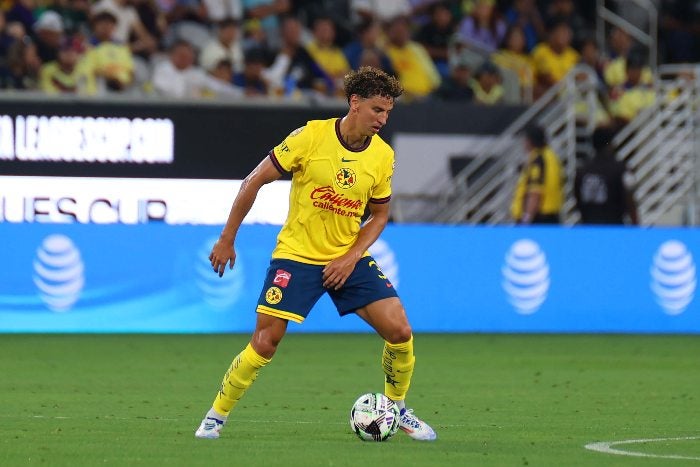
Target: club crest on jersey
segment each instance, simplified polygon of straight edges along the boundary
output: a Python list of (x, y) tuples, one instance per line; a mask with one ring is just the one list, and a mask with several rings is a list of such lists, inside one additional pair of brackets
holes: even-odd
[(290, 272), (280, 269), (278, 269), (275, 274), (275, 279), (274, 277), (273, 283), (283, 288), (286, 288), (292, 276)]
[(265, 298), (267, 303), (274, 305), (280, 303), (282, 299), (282, 291), (277, 287), (272, 286), (266, 291)]
[(352, 169), (348, 168), (341, 168), (336, 174), (335, 181), (338, 186), (343, 189), (347, 189), (352, 187), (356, 182), (356, 174)]

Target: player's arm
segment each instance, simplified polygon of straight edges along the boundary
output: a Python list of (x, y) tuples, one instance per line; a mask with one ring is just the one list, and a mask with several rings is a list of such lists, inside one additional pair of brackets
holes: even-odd
[(270, 157), (266, 157), (243, 181), (239, 191), (232, 205), (226, 224), (212, 250), (209, 257), (212, 267), (221, 277), (224, 273), (227, 261), (232, 269), (235, 261), (235, 251), (233, 246), (238, 230), (244, 219), (251, 209), (261, 187), (266, 184), (279, 179), (282, 175), (272, 162)]
[(370, 202), (368, 206), (371, 214), (360, 230), (356, 241), (347, 253), (333, 260), (326, 265), (323, 271), (324, 287), (336, 289), (341, 288), (354, 269), (355, 266), (367, 249), (378, 239), (388, 222), (390, 209), (389, 208), (389, 202), (379, 203)]
[(541, 155), (530, 163), (528, 170), (528, 176), (523, 204), (523, 212), (519, 223), (524, 224), (530, 224), (539, 212), (542, 199), (542, 192), (544, 188), (544, 176), (545, 172), (544, 161)]

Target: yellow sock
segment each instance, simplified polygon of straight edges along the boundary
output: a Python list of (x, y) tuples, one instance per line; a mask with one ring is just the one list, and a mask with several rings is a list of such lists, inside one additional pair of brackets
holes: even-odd
[(396, 344), (385, 342), (382, 360), (382, 366), (386, 376), (385, 381), (385, 394), (393, 400), (398, 401), (404, 400), (409, 387), (415, 363), (415, 358), (413, 352), (413, 336), (410, 340), (404, 343)]
[(221, 415), (226, 417), (257, 377), (258, 370), (271, 361), (261, 356), (248, 344), (244, 350), (236, 356), (228, 370), (225, 374), (219, 391), (214, 401), (213, 406), (214, 410)]

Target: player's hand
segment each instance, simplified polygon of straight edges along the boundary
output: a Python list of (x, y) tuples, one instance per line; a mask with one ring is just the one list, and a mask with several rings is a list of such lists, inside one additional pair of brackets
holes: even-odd
[(219, 277), (222, 277), (225, 271), (227, 262), (230, 264), (229, 268), (233, 270), (236, 254), (232, 242), (224, 241), (220, 238), (214, 245), (210, 254), (209, 259), (214, 271), (218, 273)]
[(350, 275), (352, 273), (359, 258), (355, 254), (349, 253), (333, 260), (326, 265), (323, 270), (323, 285), (325, 288), (337, 290), (343, 286)]

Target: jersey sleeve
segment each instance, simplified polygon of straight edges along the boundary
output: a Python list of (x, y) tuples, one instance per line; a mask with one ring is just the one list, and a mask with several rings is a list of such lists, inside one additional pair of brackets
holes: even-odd
[(313, 129), (309, 127), (311, 126), (309, 121), (306, 125), (298, 128), (290, 133), (280, 144), (276, 146), (270, 151), (269, 156), (271, 160), (280, 173), (285, 174), (297, 171), (302, 166), (303, 160), (309, 152), (313, 139)]
[(394, 166), (394, 155), (392, 151), (390, 157), (387, 158), (387, 162), (382, 173), (378, 178), (369, 202), (376, 204), (383, 204), (389, 202), (391, 197), (391, 181), (393, 176)]
[(544, 157), (540, 154), (527, 165), (526, 182), (527, 191), (540, 192), (543, 190), (544, 186), (545, 170), (544, 161)]

